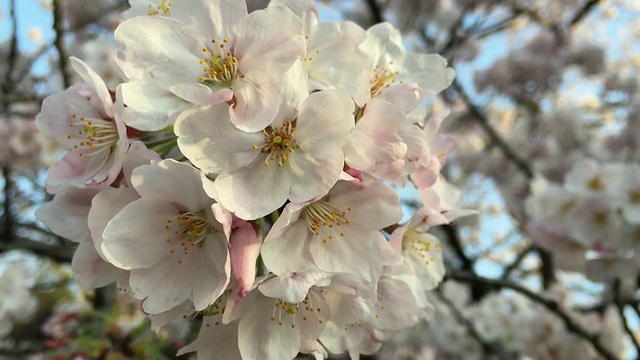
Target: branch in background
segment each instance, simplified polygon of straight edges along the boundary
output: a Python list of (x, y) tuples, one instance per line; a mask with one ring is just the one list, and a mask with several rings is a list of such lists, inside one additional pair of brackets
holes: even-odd
[(480, 126), (489, 138), (493, 145), (497, 146), (508, 160), (514, 164), (518, 170), (524, 174), (528, 179), (533, 178), (534, 174), (528, 163), (517, 154), (515, 152), (496, 131), (491, 125), (488, 118), (481, 108), (472, 101), (457, 79), (455, 79), (451, 85), (465, 103)]
[(68, 56), (64, 44), (64, 33), (62, 13), (62, 9), (61, 0), (53, 0), (52, 4), (53, 6), (53, 28), (55, 32), (55, 36), (54, 45), (59, 55), (59, 66), (63, 82), (64, 89), (70, 87), (71, 79), (67, 71)]
[(598, 336), (590, 333), (571, 318), (560, 306), (556, 301), (545, 298), (526, 288), (511, 282), (480, 277), (472, 273), (450, 271), (444, 279), (460, 281), (470, 284), (481, 284), (486, 287), (498, 290), (501, 289), (511, 289), (525, 296), (534, 302), (544, 306), (547, 309), (559, 317), (563, 322), (567, 330), (583, 339), (591, 344), (596, 351), (604, 358), (608, 360), (617, 360), (616, 356), (602, 344)]
[(577, 24), (591, 12), (600, 1), (601, 0), (590, 0), (586, 2), (584, 6), (575, 13), (572, 19), (567, 27), (569, 28), (573, 27)]
[(632, 330), (629, 325), (628, 320), (624, 313), (624, 309), (626, 305), (622, 297), (622, 288), (621, 281), (617, 278), (613, 285), (614, 302), (622, 323), (625, 331), (629, 337), (630, 342), (634, 346), (636, 353), (636, 357), (640, 359), (640, 345), (635, 336)]
[(382, 15), (382, 10), (377, 3), (376, 0), (366, 0), (365, 3), (369, 9), (370, 12), (374, 22), (374, 24), (380, 23), (385, 21)]
[(0, 253), (13, 250), (23, 250), (31, 252), (37, 255), (46, 257), (59, 262), (65, 262), (67, 263), (71, 261), (75, 248), (70, 242), (66, 242), (59, 245), (55, 245), (49, 244), (23, 237), (14, 235), (10, 242), (0, 242)]
[(441, 301), (450, 308), (456, 318), (468, 329), (469, 333), (473, 339), (477, 341), (482, 347), (483, 357), (485, 357), (493, 352), (492, 350), (493, 346), (483, 341), (470, 320), (463, 315), (448, 298), (445, 297), (441, 292), (436, 290), (432, 293)]
[(8, 105), (6, 102), (7, 95), (12, 92), (14, 85), (12, 76), (17, 60), (18, 55), (17, 42), (17, 18), (15, 10), (15, 0), (10, 0), (9, 5), (9, 16), (11, 20), (11, 37), (10, 41), (8, 58), (6, 59), (7, 65), (4, 81), (2, 85), (3, 98), (5, 99), (3, 102), (3, 112), (7, 112)]
[(2, 239), (4, 242), (8, 242), (12, 241), (14, 232), (14, 222), (15, 220), (13, 214), (13, 201), (14, 195), (13, 182), (11, 178), (12, 169), (7, 164), (2, 167), (2, 174), (4, 181), (3, 198), (3, 216)]
[(526, 257), (529, 254), (534, 250), (537, 249), (533, 246), (529, 246), (526, 248), (518, 254), (512, 263), (505, 267), (504, 273), (501, 277), (502, 280), (506, 280), (513, 271), (518, 268), (518, 267)]

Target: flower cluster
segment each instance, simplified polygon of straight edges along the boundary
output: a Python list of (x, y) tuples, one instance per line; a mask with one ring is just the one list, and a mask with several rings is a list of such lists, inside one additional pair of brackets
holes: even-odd
[(35, 281), (35, 274), (25, 261), (13, 261), (6, 266), (0, 276), (0, 289), (3, 294), (10, 294), (10, 296), (3, 296), (0, 300), (0, 339), (10, 334), (13, 330), (15, 324), (20, 324), (28, 322), (35, 314), (38, 308), (38, 299), (32, 294), (31, 289)]
[(532, 193), (525, 203), (530, 219), (529, 228), (533, 241), (554, 253), (554, 260), (561, 269), (584, 273), (594, 281), (604, 281), (618, 278), (629, 288), (635, 288), (635, 274), (638, 269), (637, 254), (640, 235), (640, 182), (640, 167), (636, 164), (613, 162), (601, 163), (588, 157), (576, 162), (566, 175), (563, 184), (553, 183), (542, 177), (536, 178), (531, 187)]
[[(445, 272), (438, 239), (425, 232), (431, 226), (446, 223), (469, 212), (459, 208), (459, 193), (439, 175), (452, 142), (437, 133), (445, 114), (427, 115), (424, 100), (449, 86), (455, 75), (440, 55), (411, 53), (405, 50), (400, 33), (386, 22), (365, 30), (350, 21), (319, 22), (314, 2), (302, 0), (273, 0), (266, 9), (248, 13), (244, 1), (162, 1), (152, 5), (136, 0), (114, 33), (119, 48), (115, 60), (127, 80), (111, 91), (92, 69), (75, 57), (70, 62), (84, 82), (47, 98), (35, 124), (70, 151), (49, 170), (46, 185), (54, 200), (39, 209), (36, 216), (56, 233), (80, 244), (71, 265), (81, 285), (92, 289), (116, 282), (139, 300), (155, 327), (195, 315), (204, 316), (199, 338), (180, 352), (196, 351), (201, 358), (250, 359), (288, 359), (302, 352), (321, 358), (331, 353), (371, 354), (396, 331), (412, 326), (430, 305), (425, 294), (440, 282)], [(403, 225), (399, 196), (390, 184), (403, 187), (410, 180), (418, 189), (424, 205)]]
[[(419, 328), (420, 335), (399, 334), (387, 343), (380, 352), (383, 358), (398, 358), (397, 354), (404, 354), (407, 358), (421, 352), (431, 356), (410, 358), (447, 358), (486, 359), (486, 349), (492, 348), (494, 353), (506, 354), (519, 354), (534, 359), (601, 359), (590, 343), (572, 333), (565, 325), (561, 319), (539, 303), (535, 303), (525, 296), (511, 290), (503, 290), (489, 294), (477, 302), (472, 302), (468, 286), (452, 281), (448, 281), (440, 287), (440, 295), (429, 297), (434, 307), (433, 319)], [(618, 358), (625, 358), (625, 351), (620, 316), (613, 305), (601, 311), (571, 309), (567, 300), (570, 291), (558, 284), (545, 297), (556, 302), (561, 310), (565, 312), (574, 321), (584, 327)]]

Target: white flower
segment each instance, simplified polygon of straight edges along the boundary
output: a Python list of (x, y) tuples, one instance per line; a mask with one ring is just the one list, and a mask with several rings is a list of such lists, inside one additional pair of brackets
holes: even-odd
[[(395, 223), (402, 217), (398, 195), (390, 188), (382, 183), (374, 182), (339, 181), (326, 196), (315, 201), (304, 203), (291, 203), (287, 205), (266, 238), (261, 251), (265, 265), (274, 273), (279, 275), (299, 271), (319, 269), (326, 272), (351, 274), (371, 284), (377, 281), (382, 271), (382, 254), (379, 243), (386, 241), (380, 230), (385, 227)], [(282, 254), (293, 254), (284, 258)]]
[(214, 211), (218, 212), (219, 206), (204, 193), (199, 173), (193, 167), (169, 159), (136, 168), (133, 172), (131, 183), (141, 197), (123, 208), (107, 225), (103, 234), (102, 250), (111, 263), (122, 269), (131, 270), (130, 282), (131, 290), (138, 299), (144, 299), (143, 308), (149, 313), (160, 313), (171, 309), (188, 299), (192, 301), (196, 310), (201, 310), (212, 304), (220, 295), (228, 283), (230, 269), (227, 236), (229, 232), (214, 215)]
[[(274, 84), (305, 51), (304, 39), (300, 34), (302, 25), (300, 19), (284, 6), (273, 7), (247, 14), (245, 1), (209, 1), (174, 2), (171, 7), (171, 17), (160, 16), (136, 17), (123, 22), (115, 31), (115, 39), (123, 48), (118, 54), (118, 63), (128, 78), (138, 81), (150, 79), (162, 89), (196, 105), (206, 105), (220, 103), (229, 103), (228, 110), (232, 122), (241, 129), (249, 131), (260, 130), (270, 123), (277, 113), (279, 98)], [(130, 98), (129, 89), (124, 88), (126, 99)]]
[(328, 90), (311, 94), (298, 108), (290, 108), (285, 112), (282, 107), (275, 121), (260, 132), (249, 133), (239, 130), (230, 123), (224, 104), (186, 111), (178, 119), (175, 130), (179, 138), (178, 143), (185, 156), (204, 171), (220, 175), (214, 181), (221, 205), (242, 219), (254, 219), (268, 214), (282, 206), (287, 199), (296, 202), (302, 202), (327, 193), (341, 174), (344, 162), (342, 148), (353, 125), (353, 103), (345, 93), (337, 90)]

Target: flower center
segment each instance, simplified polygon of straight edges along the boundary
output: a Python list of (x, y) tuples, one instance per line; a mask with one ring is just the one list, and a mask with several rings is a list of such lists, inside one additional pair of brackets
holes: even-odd
[(437, 252), (441, 251), (442, 244), (438, 242), (437, 243), (433, 243), (429, 240), (429, 236), (423, 233), (418, 232), (413, 228), (409, 228), (405, 233), (403, 237), (403, 249), (407, 251), (411, 252), (419, 258), (423, 260), (425, 265), (429, 265), (430, 262), (434, 260), (431, 254), (432, 246), (437, 247), (433, 250)]
[(604, 185), (600, 179), (599, 177), (595, 177), (591, 179), (590, 179), (587, 184), (589, 189), (593, 191), (598, 191), (603, 189)]
[(182, 251), (184, 256), (179, 258), (177, 262), (181, 265), (185, 258), (189, 255), (189, 251), (197, 245), (201, 248), (204, 244), (204, 240), (213, 230), (209, 224), (202, 218), (202, 215), (191, 212), (183, 212), (168, 219), (165, 228), (169, 234), (166, 241), (169, 246), (169, 252), (175, 255), (177, 246)]
[[(296, 322), (301, 320), (304, 322), (308, 321), (311, 317), (315, 318), (318, 317), (321, 310), (319, 307), (314, 307), (309, 298), (305, 298), (302, 303), (292, 304), (278, 298), (274, 303), (270, 320), (280, 326), (281, 326), (287, 322), (292, 329), (296, 328)], [(318, 319), (319, 323), (322, 324), (324, 320)]]
[(76, 120), (69, 123), (70, 131), (66, 139), (73, 140), (73, 149), (83, 149), (77, 156), (92, 156), (105, 151), (110, 152), (113, 145), (117, 143), (119, 136), (115, 121), (101, 119), (87, 118), (73, 113), (72, 118)]
[(237, 59), (230, 50), (229, 40), (226, 38), (219, 42), (216, 38), (211, 40), (211, 47), (208, 46), (201, 48), (206, 57), (199, 62), (204, 68), (205, 75), (200, 78), (200, 82), (210, 85), (229, 88), (237, 77), (241, 76), (238, 71), (238, 64)]
[(262, 130), (264, 137), (264, 144), (260, 145), (253, 145), (253, 149), (256, 150), (261, 149), (261, 152), (268, 154), (264, 164), (268, 167), (270, 163), (277, 160), (278, 164), (278, 167), (282, 167), (287, 160), (289, 155), (293, 153), (298, 147), (295, 141), (294, 130), (295, 132), (295, 124), (290, 121), (285, 121), (281, 127), (275, 127), (269, 126)]
[(169, 16), (171, 15), (170, 8), (172, 4), (173, 0), (162, 0), (160, 4), (156, 6), (155, 7), (152, 3), (148, 5), (149, 11), (148, 15), (151, 16), (158, 15)]
[[(334, 238), (334, 232), (338, 231), (333, 227), (339, 227), (343, 224), (350, 224), (350, 221), (347, 216), (352, 209), (351, 207), (334, 204), (324, 201), (317, 201), (305, 207), (304, 212), (309, 228), (317, 237), (322, 238), (323, 243), (326, 243)], [(344, 232), (339, 232), (340, 237), (344, 237)]]
[(376, 65), (370, 78), (370, 87), (371, 97), (374, 97), (378, 95), (385, 89), (394, 83), (395, 83), (395, 78), (399, 73), (398, 71), (394, 72), (391, 71), (385, 67), (381, 67)]

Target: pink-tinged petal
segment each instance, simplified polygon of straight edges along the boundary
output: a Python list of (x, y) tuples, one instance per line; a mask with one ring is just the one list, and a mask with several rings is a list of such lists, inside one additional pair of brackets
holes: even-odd
[(77, 92), (67, 90), (47, 97), (44, 101), (42, 107), (42, 111), (36, 117), (35, 123), (37, 128), (47, 135), (52, 137), (60, 144), (71, 149), (76, 142), (75, 138), (69, 139), (70, 131), (70, 125), (77, 120), (73, 118), (73, 114), (90, 118), (102, 118), (89, 101)]
[(379, 96), (395, 106), (405, 114), (408, 114), (418, 106), (422, 97), (421, 94), (421, 90), (416, 83), (404, 83), (400, 84), (394, 85), (383, 90)]
[(119, 86), (123, 95), (123, 101), (127, 106), (124, 110), (123, 121), (129, 126), (142, 131), (158, 131), (163, 129), (172, 124), (176, 113), (190, 108), (193, 105), (176, 96), (171, 92), (160, 87), (153, 81), (146, 79), (138, 81), (130, 81)]
[(238, 321), (222, 326), (221, 315), (215, 315), (213, 316), (207, 316), (203, 317), (203, 323), (197, 339), (192, 343), (177, 351), (178, 356), (191, 352), (196, 352), (198, 358), (203, 359), (243, 360), (238, 347)]
[(246, 81), (238, 80), (231, 86), (234, 93), (234, 100), (232, 105), (228, 108), (230, 120), (238, 129), (249, 132), (260, 131), (272, 122), (278, 112), (279, 100), (277, 89), (273, 83), (262, 83), (256, 84)]
[(49, 168), (46, 181), (47, 185), (54, 188), (67, 185), (79, 187), (84, 187), (89, 184), (92, 179), (96, 182), (100, 182), (106, 180), (108, 176), (108, 172), (111, 168), (110, 163), (115, 159), (106, 152), (102, 152), (94, 156), (80, 156), (85, 151), (82, 149), (73, 149), (66, 154), (60, 161)]
[(218, 38), (226, 36), (229, 32), (230, 28), (246, 17), (248, 13), (245, 1), (229, 0), (198, 0), (194, 1), (173, 1), (171, 8), (171, 17), (175, 18), (185, 23), (193, 25), (205, 34)]
[[(346, 21), (332, 21), (317, 24), (308, 35), (307, 46), (309, 50), (306, 56), (313, 57), (312, 61), (305, 63), (309, 70), (309, 77), (321, 83), (343, 89), (348, 86), (354, 86), (356, 75), (367, 70), (368, 64), (367, 55), (357, 47), (364, 41), (366, 35), (364, 29), (352, 22)], [(348, 52), (349, 56), (340, 56)]]
[(104, 241), (102, 247), (103, 253), (111, 263), (120, 268), (128, 270), (132, 269), (147, 268), (153, 266), (169, 253), (168, 248), (163, 244), (167, 236), (166, 221), (179, 213), (178, 209), (164, 201), (154, 198), (141, 198), (124, 207), (107, 225), (103, 233)]
[(178, 266), (172, 261), (160, 261), (155, 266), (144, 269), (138, 269), (131, 271), (130, 280), (131, 291), (138, 300), (143, 300), (142, 309), (147, 313), (156, 314), (168, 311), (179, 305), (190, 297), (194, 280), (188, 271), (195, 269), (186, 262), (182, 266)]
[(256, 262), (260, 253), (260, 249), (262, 241), (262, 236), (258, 234), (250, 222), (245, 222), (240, 226), (233, 230), (230, 241), (231, 270), (237, 283), (237, 293), (239, 297), (244, 297), (254, 283), (256, 271)]
[(409, 53), (406, 57), (403, 66), (404, 70), (400, 77), (406, 76), (406, 81), (417, 83), (421, 87), (423, 97), (427, 97), (435, 95), (451, 85), (455, 77), (455, 71), (447, 66), (447, 60), (441, 56), (436, 54)]
[(323, 159), (315, 159), (305, 153), (297, 154), (293, 154), (289, 157), (285, 166), (291, 179), (291, 185), (288, 197), (292, 202), (304, 202), (326, 194), (336, 182), (341, 174), (344, 163), (343, 153), (339, 150), (331, 156)]
[(157, 153), (147, 148), (144, 143), (137, 141), (133, 141), (123, 159), (122, 168), (122, 172), (124, 176), (124, 183), (128, 186), (132, 186), (130, 181), (133, 170), (139, 166), (148, 164), (153, 161), (160, 162), (162, 159)]
[(309, 34), (312, 28), (318, 25), (318, 11), (315, 2), (312, 0), (273, 0), (269, 2), (269, 7), (278, 6), (286, 6), (298, 16), (302, 20), (304, 24), (303, 29), (303, 34)]
[(167, 159), (158, 163), (140, 166), (133, 170), (131, 181), (137, 192), (143, 197), (151, 197), (164, 200), (178, 206), (183, 206), (181, 210), (198, 211), (210, 206), (212, 202), (202, 187), (201, 176), (199, 171), (192, 166), (187, 164), (178, 162), (172, 159)]
[(166, 89), (172, 86), (189, 80), (197, 82), (202, 75), (203, 68), (200, 64), (202, 49), (210, 40), (203, 38), (195, 27), (167, 17), (137, 17), (122, 22), (115, 31), (115, 39), (122, 47), (117, 56), (117, 62), (128, 78), (139, 79), (149, 76), (153, 78), (157, 84)]
[(388, 186), (378, 182), (367, 182), (363, 183), (355, 182), (339, 181), (331, 192), (331, 203), (342, 204), (352, 207), (354, 210), (349, 212), (348, 217), (352, 224), (356, 224), (366, 229), (375, 230), (379, 230), (396, 223), (402, 218), (402, 211), (400, 205), (400, 201), (397, 192)]
[(85, 63), (79, 59), (72, 56), (69, 59), (73, 68), (85, 82), (91, 85), (95, 92), (96, 98), (91, 97), (95, 108), (104, 110), (105, 114), (109, 117), (113, 117), (114, 113), (114, 104), (110, 93), (103, 79)]
[(91, 242), (82, 242), (77, 248), (73, 258), (71, 266), (75, 276), (75, 278), (82, 287), (88, 289), (93, 289), (102, 287), (112, 283), (118, 280), (122, 274), (123, 270), (119, 269), (102, 259)]
[(204, 240), (203, 253), (191, 254), (196, 256), (190, 257), (184, 262), (189, 262), (193, 270), (185, 270), (187, 278), (183, 279), (189, 281), (192, 285), (192, 298), (194, 306), (197, 311), (201, 311), (216, 301), (223, 293), (230, 281), (231, 264), (227, 239), (223, 234), (217, 233), (212, 233)]
[(53, 232), (60, 236), (75, 242), (82, 242), (90, 239), (90, 234), (87, 222), (87, 217), (90, 211), (92, 199), (97, 193), (97, 189), (83, 189), (71, 188), (62, 193), (56, 194), (51, 202), (47, 203), (38, 209), (35, 214), (36, 218), (42, 222)]
[(171, 86), (169, 90), (174, 94), (187, 101), (196, 105), (203, 106), (214, 104), (224, 103), (233, 99), (233, 91), (230, 89), (224, 89), (214, 90), (210, 87), (199, 83), (185, 83)]
[(280, 168), (275, 164), (266, 167), (262, 160), (258, 159), (250, 166), (236, 171), (230, 174), (219, 175), (215, 181), (215, 186), (219, 196), (219, 202), (238, 217), (245, 220), (252, 220), (267, 215), (282, 206), (286, 201), (291, 183), (290, 177), (284, 168)]
[(418, 308), (414, 297), (409, 295), (412, 291), (405, 282), (388, 277), (383, 276), (378, 283), (378, 296), (371, 312), (371, 318), (372, 326), (377, 329), (384, 330), (398, 331), (406, 329), (414, 325), (418, 320)]
[(327, 90), (311, 94), (302, 105), (298, 118), (295, 135), (299, 145), (305, 152), (310, 154), (314, 157), (321, 159), (330, 157), (341, 151), (355, 125), (353, 116), (354, 106), (352, 99), (344, 92), (339, 90)]
[(248, 305), (246, 311), (239, 322), (238, 333), (238, 344), (243, 359), (259, 359), (270, 360), (293, 359), (299, 351), (301, 337), (299, 329), (291, 326), (293, 322), (294, 316), (287, 314), (282, 309), (284, 320), (280, 322), (271, 319), (276, 299), (264, 297), (259, 291), (254, 290), (242, 301)]
[(292, 11), (285, 7), (270, 7), (266, 9), (252, 12), (235, 26), (234, 54), (238, 59), (239, 71), (249, 80), (257, 83), (270, 82), (286, 72), (298, 58), (304, 56), (306, 44), (304, 38), (301, 34), (302, 28), (302, 22)]
[[(317, 268), (313, 263), (312, 257), (307, 244), (309, 236), (309, 231), (306, 222), (299, 221), (294, 223), (283, 232), (280, 236), (272, 237), (271, 231), (267, 236), (261, 250), (262, 259), (267, 269), (277, 275), (286, 275), (298, 271), (317, 270)], [(283, 256), (283, 254), (288, 254), (291, 256)]]
[(345, 236), (337, 236), (324, 242), (318, 237), (314, 237), (309, 244), (309, 250), (318, 268), (329, 272), (353, 274), (369, 282), (376, 282), (382, 272), (382, 254), (375, 237), (384, 237), (380, 232), (370, 231), (357, 231), (348, 226), (344, 226), (341, 230)]
[(88, 213), (88, 225), (91, 232), (91, 236), (95, 248), (99, 255), (106, 261), (107, 259), (102, 252), (103, 234), (105, 228), (109, 222), (115, 216), (127, 205), (138, 199), (139, 196), (135, 189), (123, 187), (119, 188), (109, 187), (99, 192), (93, 199), (91, 208)]
[(185, 111), (177, 118), (174, 130), (178, 138), (178, 144), (183, 154), (195, 165), (204, 171), (217, 174), (231, 172), (251, 164), (261, 153), (252, 147), (264, 141), (262, 133), (247, 133), (239, 130), (230, 122), (227, 104), (220, 104)]
[(287, 302), (292, 303), (302, 303), (312, 286), (328, 286), (331, 282), (332, 275), (326, 272), (320, 271), (306, 271), (304, 272), (297, 272), (286, 275), (273, 277), (262, 283), (258, 287), (261, 293), (268, 297), (282, 299)]

